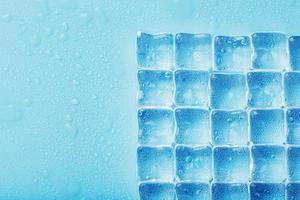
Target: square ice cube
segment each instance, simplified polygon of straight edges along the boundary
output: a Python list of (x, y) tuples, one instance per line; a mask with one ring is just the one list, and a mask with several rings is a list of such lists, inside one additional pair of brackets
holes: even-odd
[(173, 92), (174, 88), (173, 77), (173, 73), (170, 71), (139, 70), (138, 73), (139, 90), (138, 97), (138, 103), (143, 106), (169, 106), (173, 105)]
[(152, 109), (154, 108), (147, 109), (142, 108), (138, 112), (139, 136), (138, 134), (139, 143), (143, 145), (171, 145), (174, 141), (174, 136), (175, 122), (173, 113), (172, 109)]
[(281, 144), (285, 143), (284, 117), (284, 111), (280, 109), (258, 109), (256, 110), (251, 110), (250, 115), (250, 134), (251, 142), (254, 144)]
[(203, 183), (184, 182), (180, 183), (179, 182), (176, 186), (177, 200), (205, 200), (210, 199), (210, 188), (209, 184)]
[(214, 181), (217, 182), (237, 182), (241, 183), (248, 182), (250, 177), (250, 153), (248, 148), (246, 147), (216, 147), (213, 154), (214, 160)]
[(252, 181), (259, 182), (282, 182), (284, 181), (286, 177), (285, 169), (285, 150), (284, 146), (266, 145), (260, 145), (258, 146), (253, 146), (251, 151), (252, 155), (253, 166), (252, 169)]
[(300, 181), (300, 147), (288, 147), (287, 152), (287, 157), (288, 177), (289, 181)]
[(212, 136), (212, 140), (214, 145), (247, 145), (248, 141), (248, 117), (246, 112), (241, 110), (230, 111), (214, 110), (211, 115), (211, 119), (212, 123), (211, 128)]
[(176, 200), (176, 194), (174, 185), (170, 183), (151, 182), (147, 182), (149, 183), (141, 183), (139, 187), (140, 200)]
[(211, 76), (211, 107), (215, 109), (244, 109), (246, 106), (246, 83), (245, 76), (241, 74), (228, 74), (216, 73)]
[(137, 60), (139, 67), (143, 68), (160, 69), (169, 69), (172, 67), (173, 63), (172, 64), (173, 58), (173, 38), (172, 34), (165, 33), (153, 35), (144, 33), (139, 33), (137, 39)]
[(251, 63), (251, 57), (250, 38), (247, 36), (219, 36), (215, 37), (214, 49), (215, 55), (215, 70), (235, 71), (242, 72), (247, 70), (250, 69)]
[(210, 133), (209, 112), (208, 110), (193, 108), (179, 108), (175, 110), (176, 128), (176, 143), (180, 144), (197, 145), (208, 145), (210, 142)]
[(252, 183), (250, 186), (250, 188), (251, 200), (285, 200), (285, 186), (284, 184), (276, 183)]
[(212, 50), (212, 42), (211, 35), (209, 34), (198, 34), (182, 33), (178, 33), (175, 37), (175, 48), (176, 64), (177, 68), (186, 68), (193, 69), (208, 70), (211, 68), (212, 62), (211, 64)]
[(209, 182), (212, 178), (212, 174), (211, 170), (212, 166), (212, 151), (210, 147), (193, 147), (181, 146), (177, 146), (176, 149), (176, 168), (177, 178), (180, 180), (187, 181), (196, 181)]
[(290, 60), (290, 64), (291, 70), (296, 71), (300, 70), (300, 36), (293, 36), (289, 38), (289, 44)]
[(288, 183), (286, 188), (287, 190), (287, 200), (299, 200), (300, 198), (300, 183)]
[(138, 173), (140, 182), (141, 181), (147, 181), (158, 180), (170, 182), (173, 181), (174, 177), (174, 160), (173, 151), (171, 147), (138, 147), (137, 151)]
[(200, 71), (192, 71), (180, 70), (175, 72), (175, 76), (176, 94), (175, 92), (176, 105), (181, 106), (198, 106), (207, 107), (209, 103), (209, 74), (208, 72)]
[(214, 183), (212, 186), (212, 200), (249, 200), (249, 196), (248, 185), (246, 184), (234, 183), (228, 184), (230, 183)]
[(278, 107), (282, 106), (283, 102), (282, 101), (283, 97), (282, 92), (283, 88), (282, 87), (282, 77), (281, 73), (275, 72), (251, 72), (247, 74), (248, 89), (249, 88), (248, 106), (253, 108)]
[(285, 100), (285, 104), (288, 106), (300, 106), (300, 72), (288, 72), (284, 74), (284, 86)]
[(252, 41), (254, 49), (253, 66), (254, 69), (270, 69), (283, 70), (287, 68), (288, 64), (287, 38), (285, 34), (279, 33), (255, 33), (253, 34), (252, 35)]
[(286, 116), (287, 124), (287, 140), (288, 144), (300, 145), (300, 110), (299, 108), (295, 108), (293, 109), (288, 109), (287, 112), (287, 118)]

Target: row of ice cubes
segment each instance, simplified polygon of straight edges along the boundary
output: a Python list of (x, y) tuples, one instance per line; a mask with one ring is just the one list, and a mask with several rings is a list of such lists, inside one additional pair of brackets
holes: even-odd
[(172, 147), (164, 146), (157, 147), (141, 146), (137, 148), (138, 168), (139, 181), (163, 181), (167, 182), (182, 181), (210, 182), (225, 183), (236, 183), (259, 182), (280, 183), (288, 179), (289, 182), (300, 182), (300, 147), (290, 146), (286, 148), (280, 145), (253, 145), (251, 148), (247, 146), (233, 147), (224, 146), (220, 147), (200, 146), (193, 147), (184, 145), (177, 145), (174, 151)]
[(262, 183), (240, 184), (232, 183), (234, 184), (222, 183), (213, 183), (210, 187), (210, 184), (202, 183), (187, 182), (183, 183), (179, 183), (175, 185), (171, 183), (161, 183), (142, 183), (139, 188), (141, 200), (209, 200), (275, 200), (296, 200), (300, 199), (300, 183), (290, 183), (286, 184), (278, 183)]
[[(255, 33), (250, 36), (217, 36), (213, 38), (210, 34), (201, 34), (179, 33), (175, 35), (175, 56), (176, 68), (184, 68), (206, 70), (210, 70), (213, 65), (215, 70), (226, 71), (246, 71), (250, 69), (265, 69), (284, 70), (289, 68), (291, 70), (300, 70), (300, 36), (293, 36), (288, 38), (285, 34), (281, 33)], [(173, 69), (174, 40), (173, 35), (168, 33), (152, 35), (145, 33), (139, 33), (137, 40), (137, 60), (140, 68), (163, 69)]]
[(203, 71), (183, 70), (178, 70), (173, 73), (172, 71), (151, 70), (138, 70), (138, 77), (139, 86), (138, 99), (139, 106), (171, 106), (174, 104), (177, 106), (189, 106), (210, 107), (216, 109), (245, 109), (247, 106), (253, 108), (280, 107), (284, 104), (289, 107), (296, 106), (300, 106), (300, 72), (285, 72), (285, 73), (265, 71), (254, 71), (246, 74), (234, 73), (211, 73)]

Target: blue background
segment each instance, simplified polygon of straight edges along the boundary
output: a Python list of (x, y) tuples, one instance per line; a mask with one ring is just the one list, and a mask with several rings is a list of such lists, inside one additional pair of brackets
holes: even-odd
[(0, 0), (0, 178), (0, 199), (11, 200), (59, 199), (86, 200), (100, 199), (133, 200), (138, 198), (136, 171), (136, 148), (137, 144), (136, 95), (137, 86), (135, 49), (136, 45), (136, 32), (141, 31), (153, 33), (160, 32), (200, 32), (229, 35), (245, 35), (262, 31), (279, 31), (295, 35), (300, 34), (300, 3), (295, 0), (259, 0), (255, 1), (235, 0), (210, 0), (92, 0)]

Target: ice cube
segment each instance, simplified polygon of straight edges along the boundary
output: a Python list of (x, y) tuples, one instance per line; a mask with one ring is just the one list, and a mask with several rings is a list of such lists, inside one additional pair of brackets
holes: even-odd
[(284, 86), (285, 100), (285, 104), (288, 106), (300, 106), (300, 72), (288, 72), (284, 74)]
[(178, 33), (175, 38), (176, 52), (175, 50), (176, 60), (176, 64), (177, 68), (184, 68), (204, 70), (208, 70), (210, 69), (212, 65), (211, 61), (212, 53), (212, 42), (211, 35), (209, 34), (198, 34), (182, 33)]
[(210, 133), (209, 116), (209, 112), (208, 110), (193, 108), (179, 108), (175, 110), (176, 126), (176, 141), (178, 144), (199, 145), (208, 145), (210, 142)]
[(176, 101), (176, 105), (181, 106), (195, 106), (208, 107), (209, 101), (209, 73), (207, 72), (179, 70), (175, 72), (175, 77), (176, 93), (175, 97)]
[(279, 33), (256, 33), (252, 34), (252, 41), (254, 49), (253, 66), (254, 69), (270, 69), (283, 70), (287, 68), (288, 64), (287, 40), (287, 38), (285, 34)]
[(212, 174), (211, 170), (212, 166), (212, 151), (210, 147), (197, 147), (177, 146), (176, 149), (176, 168), (177, 178), (180, 180), (187, 181), (196, 181), (209, 182), (212, 178)]
[(212, 186), (212, 200), (249, 200), (249, 195), (248, 186), (247, 184), (235, 183), (214, 183)]
[(300, 183), (288, 183), (286, 188), (287, 190), (287, 200), (299, 200), (300, 198)]
[[(250, 186), (250, 188), (251, 200), (285, 200), (285, 185), (280, 183), (252, 183)], [(276, 174), (276, 171), (275, 172)]]
[(271, 182), (275, 183), (278, 182), (282, 182), (284, 181), (286, 177), (285, 169), (285, 150), (284, 146), (266, 145), (259, 145), (257, 146), (253, 146), (251, 151), (252, 155), (253, 166), (252, 171), (252, 181), (259, 182)]
[(251, 63), (251, 57), (250, 38), (247, 36), (219, 36), (215, 37), (214, 49), (215, 55), (215, 70), (235, 71), (242, 72), (247, 70), (250, 69)]
[(165, 33), (153, 35), (145, 33), (139, 33), (137, 39), (137, 61), (140, 68), (159, 69), (169, 69), (172, 67), (173, 63), (172, 64), (173, 58), (173, 38), (172, 34)]
[(295, 71), (299, 71), (300, 69), (300, 36), (293, 36), (289, 38), (289, 44), (290, 60), (290, 64), (291, 70)]
[(142, 70), (138, 71), (139, 90), (138, 97), (138, 101), (141, 106), (169, 106), (173, 105), (173, 92), (174, 88), (173, 79), (173, 74), (171, 71), (147, 70)]
[(299, 108), (295, 108), (293, 109), (288, 109), (287, 112), (287, 118), (286, 116), (287, 122), (287, 140), (288, 144), (300, 145), (300, 110)]
[(288, 175), (289, 181), (294, 181), (292, 182), (299, 181), (300, 181), (300, 167), (299, 169), (300, 163), (300, 147), (296, 147), (292, 146), (293, 147), (288, 147), (287, 152), (287, 159)]
[(211, 115), (211, 119), (212, 123), (211, 128), (212, 136), (212, 140), (214, 145), (247, 145), (248, 141), (248, 117), (246, 112), (241, 110), (232, 111), (228, 111), (214, 110)]
[(147, 109), (143, 109), (145, 108), (138, 110), (139, 135), (139, 143), (143, 145), (172, 145), (172, 144), (174, 140), (174, 127), (175, 122), (172, 109), (152, 109), (154, 108)]
[(176, 200), (176, 194), (174, 185), (170, 183), (154, 182), (149, 182), (147, 183), (141, 183), (139, 187), (140, 200)]
[(173, 181), (174, 177), (174, 164), (175, 164), (174, 160), (173, 151), (171, 147), (138, 147), (137, 151), (138, 169), (138, 173), (140, 181), (148, 181), (157, 180), (169, 182)]
[(216, 147), (213, 154), (214, 160), (214, 181), (217, 182), (237, 182), (241, 183), (248, 182), (250, 177), (250, 153), (248, 148), (246, 147)]
[(283, 105), (282, 98), (283, 100), (282, 93), (283, 88), (282, 85), (282, 77), (281, 73), (273, 72), (251, 72), (247, 74), (247, 80), (249, 89), (248, 106), (254, 108), (279, 107)]
[(244, 109), (246, 106), (246, 83), (245, 76), (241, 74), (234, 74), (216, 73), (211, 76), (211, 107), (215, 109)]
[(281, 144), (285, 143), (285, 138), (286, 138), (285, 134), (284, 125), (284, 111), (281, 109), (259, 109), (255, 110), (251, 110), (250, 115), (250, 134), (251, 142), (254, 144)]
[(178, 183), (176, 186), (177, 200), (205, 200), (210, 199), (210, 188), (209, 184), (203, 183), (184, 182), (182, 183)]

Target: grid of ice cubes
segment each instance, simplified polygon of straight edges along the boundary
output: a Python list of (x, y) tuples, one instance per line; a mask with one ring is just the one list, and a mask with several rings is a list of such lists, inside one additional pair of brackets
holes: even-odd
[(138, 176), (140, 181), (139, 190), (141, 200), (250, 200), (295, 200), (300, 199), (300, 36), (288, 36), (282, 33), (255, 33), (250, 36), (213, 36), (209, 34), (201, 34), (179, 33), (174, 36), (170, 33), (156, 34), (139, 33), (137, 39), (137, 59), (138, 67), (137, 76), (139, 85), (138, 94), (138, 137), (137, 160)]

